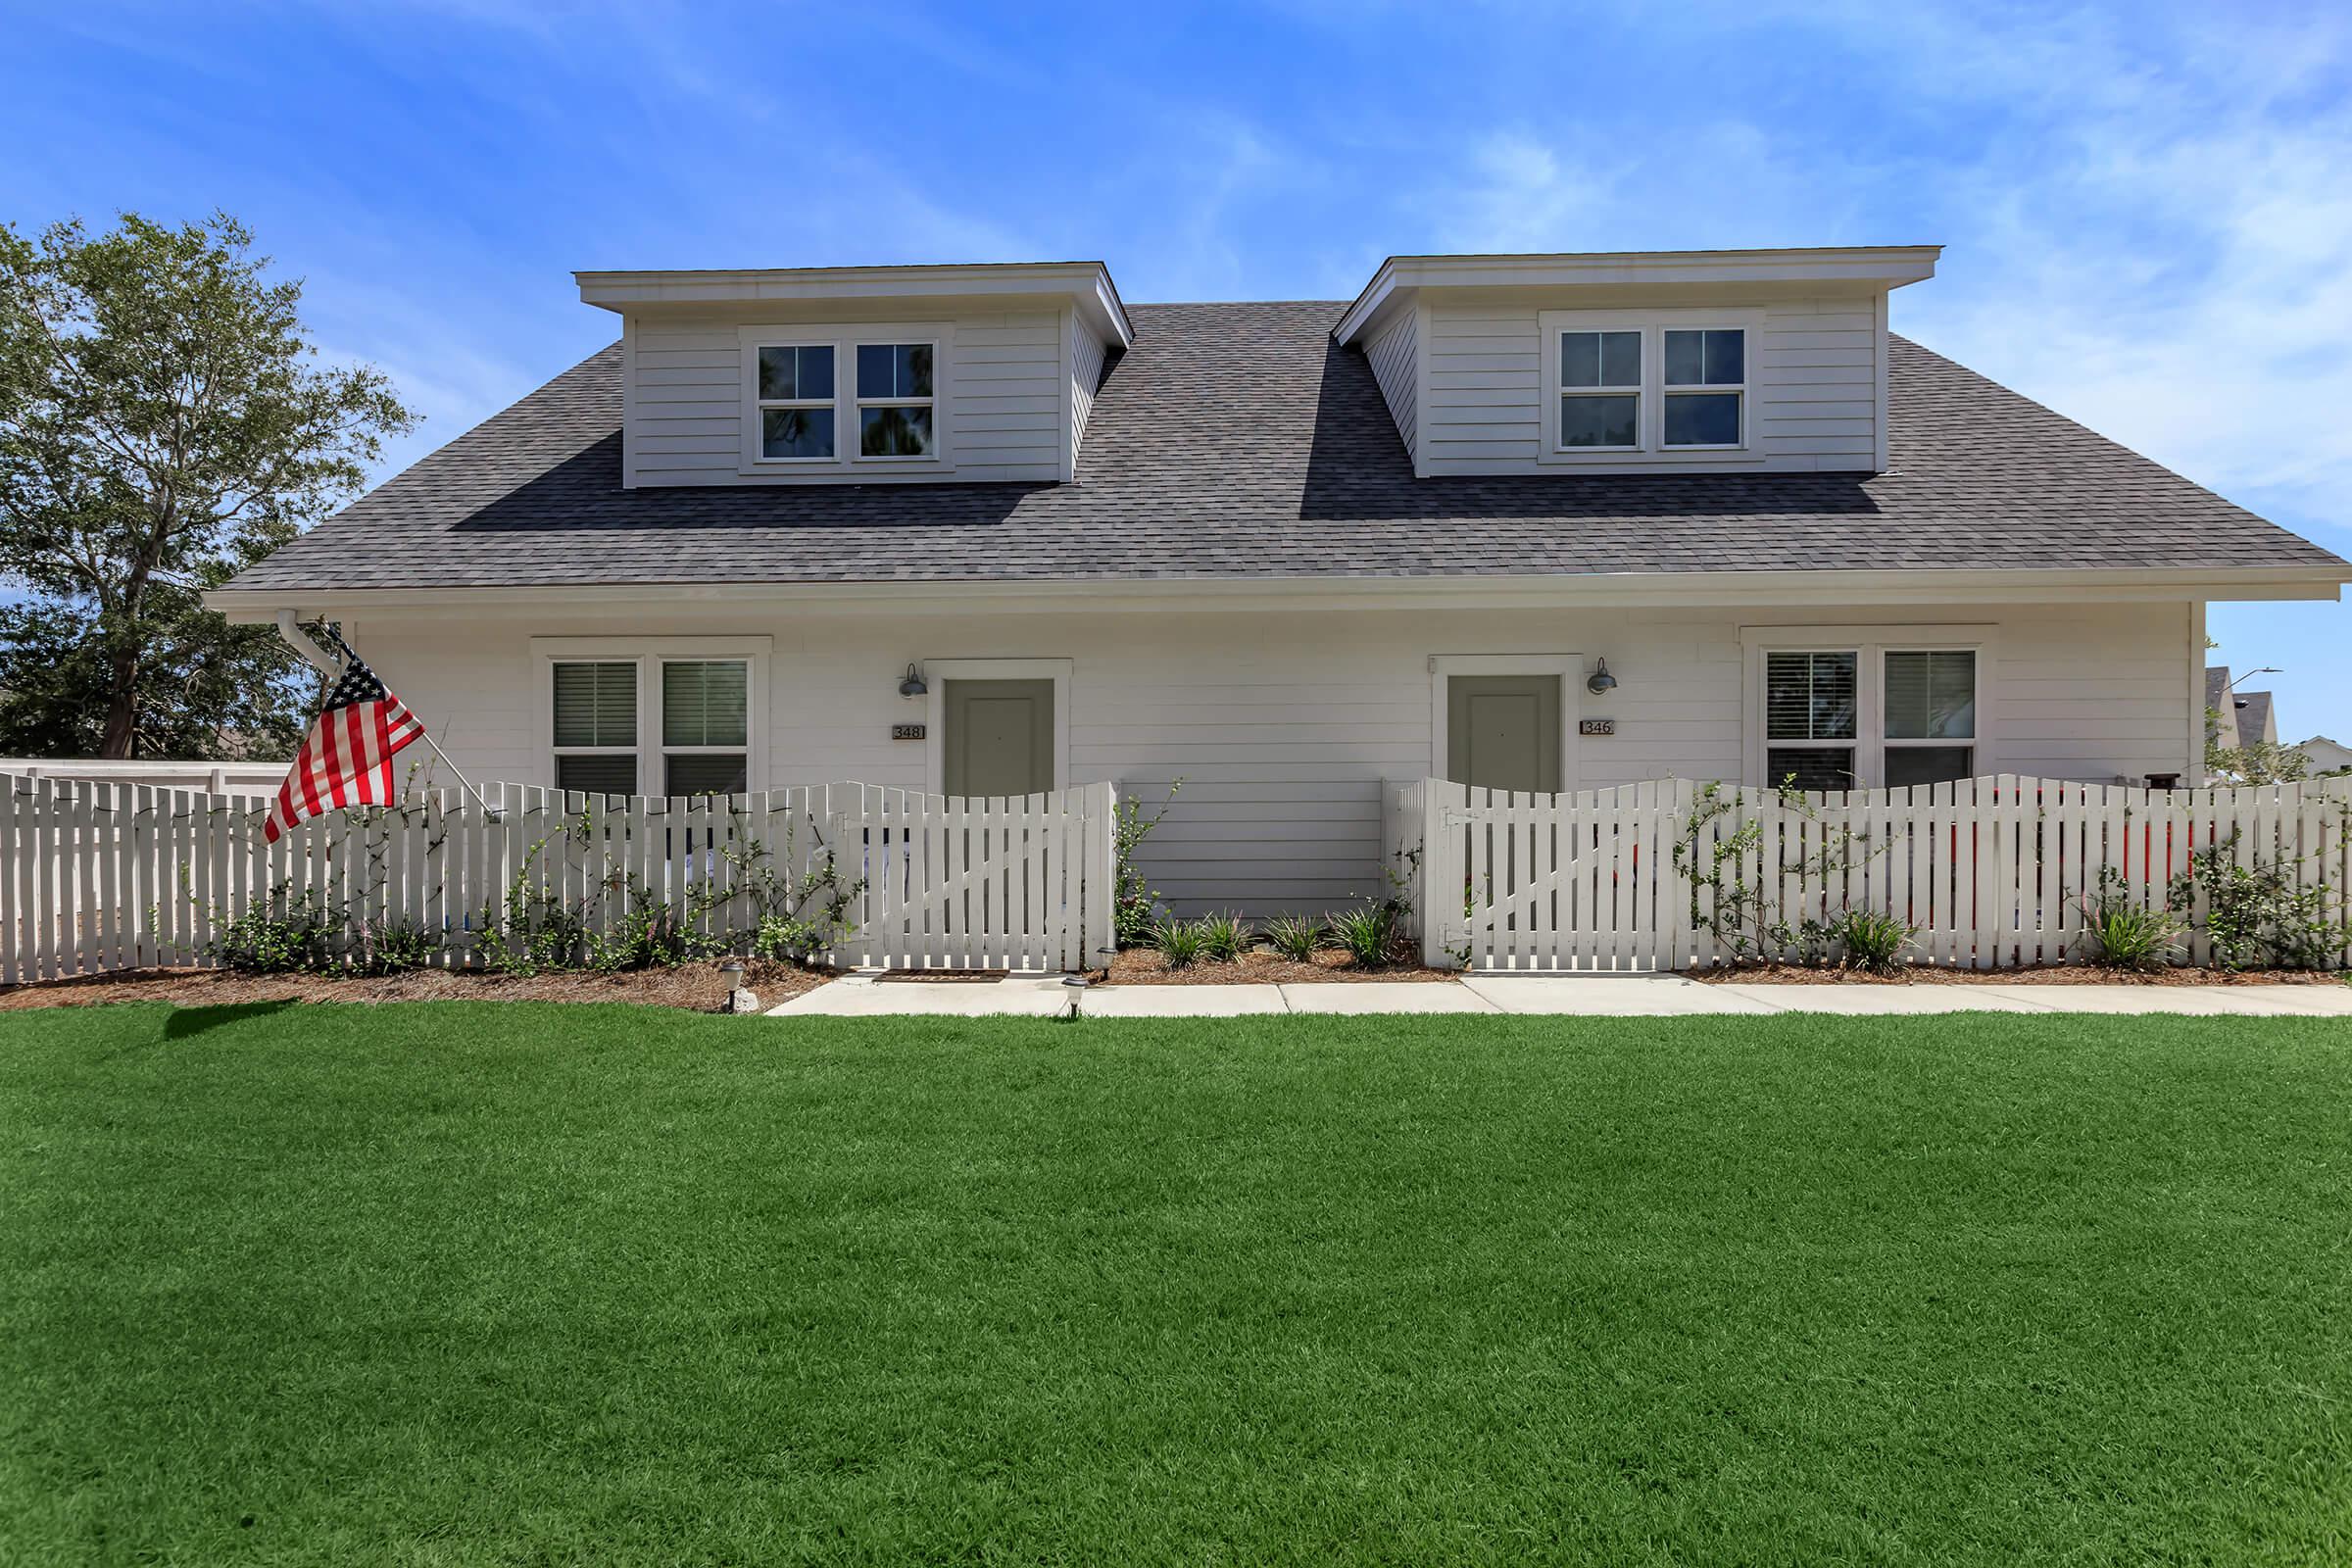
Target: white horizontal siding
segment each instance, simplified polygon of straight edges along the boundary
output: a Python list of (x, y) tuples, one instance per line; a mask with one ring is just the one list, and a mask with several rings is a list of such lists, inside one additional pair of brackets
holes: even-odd
[(1878, 330), (1870, 302), (1842, 299), (1783, 302), (1757, 308), (1763, 321), (1749, 345), (1750, 451), (1741, 454), (1650, 452), (1618, 464), (1548, 465), (1540, 462), (1548, 397), (1538, 307), (1430, 304), (1427, 356), (1428, 406), (1418, 411), (1424, 466), (1431, 473), (1649, 471), (1689, 468), (1798, 471), (1874, 468), (1879, 419), (1875, 390)]
[(734, 612), (620, 620), (507, 618), (359, 621), (353, 639), (471, 777), (549, 782), (548, 713), (527, 640), (534, 635), (763, 634), (772, 637), (765, 783), (775, 786), (845, 779), (919, 788), (925, 780), (925, 743), (890, 740), (890, 726), (923, 714), (895, 692), (908, 662), (952, 658), (1071, 659), (1071, 783), (1109, 779), (1154, 808), (1177, 777), (1186, 782), (1140, 859), (1154, 884), (1182, 909), (1315, 910), (1380, 892), (1378, 783), (1423, 776), (1430, 766), (1431, 655), (1519, 652), (1605, 655), (1622, 685), (1604, 701), (1575, 692), (1585, 714), (1616, 719), (1616, 735), (1579, 741), (1579, 785), (1602, 786), (1664, 776), (1737, 778), (1744, 759), (1742, 624), (1966, 622), (1995, 625), (1990, 756), (1997, 770), (2101, 782), (2187, 766), (2190, 648), (2183, 606), (2119, 607), (1703, 610), (1190, 612), (956, 615), (926, 607), (894, 614)]
[(1419, 411), (1417, 406), (1419, 371), (1416, 308), (1400, 310), (1396, 320), (1366, 346), (1367, 359), (1408, 453), (1417, 452)]
[[(943, 314), (932, 310), (922, 319), (952, 323), (948, 392), (942, 411), (954, 466), (935, 475), (956, 481), (1051, 480), (1061, 476), (1064, 355), (1060, 312)], [(740, 474), (742, 358), (739, 322), (731, 318), (659, 322), (640, 318), (633, 324), (629, 449), (635, 484), (646, 486), (849, 482), (872, 476), (835, 470), (779, 476)], [(851, 403), (845, 394), (843, 413), (846, 439)]]

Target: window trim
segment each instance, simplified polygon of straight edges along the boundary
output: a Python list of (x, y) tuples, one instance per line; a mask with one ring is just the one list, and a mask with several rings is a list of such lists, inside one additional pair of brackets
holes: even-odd
[(1971, 652), (1976, 658), (1972, 777), (1997, 773), (1996, 691), (1998, 662), (1996, 628), (1985, 624), (1848, 624), (1809, 626), (1742, 626), (1743, 674), (1741, 780), (1748, 786), (1768, 788), (1766, 721), (1766, 654), (1796, 652), (1855, 652), (1859, 659), (1856, 701), (1855, 788), (1864, 790), (1885, 788), (1887, 747), (1957, 744), (1948, 740), (1888, 742), (1885, 734), (1885, 656), (1890, 652)]
[[(843, 432), (840, 415), (842, 367), (840, 346), (822, 337), (790, 340), (778, 336), (744, 345), (751, 404), (747, 414), (747, 450), (761, 466), (834, 466), (841, 460)], [(834, 351), (833, 398), (770, 399), (760, 395), (759, 380), (760, 354), (766, 349), (804, 349), (823, 347)], [(764, 451), (763, 412), (769, 409), (825, 409), (834, 414), (833, 455), (825, 457), (768, 457)]]
[[(1566, 454), (1642, 452), (1647, 404), (1644, 389), (1649, 364), (1648, 335), (1637, 328), (1566, 325), (1551, 331), (1544, 341), (1549, 353), (1552, 437), (1555, 448)], [(1570, 334), (1601, 336), (1629, 332), (1637, 338), (1639, 372), (1634, 383), (1597, 383), (1590, 387), (1569, 387), (1564, 380), (1564, 338)], [(1567, 446), (1563, 440), (1564, 404), (1570, 398), (1623, 397), (1630, 394), (1636, 401), (1635, 442), (1630, 445), (1592, 446)], [(1596, 376), (1605, 363), (1606, 348), (1596, 343), (1595, 358)]]
[[(940, 387), (945, 356), (941, 343), (932, 336), (906, 332), (892, 336), (857, 338), (852, 350), (852, 423), (858, 450), (852, 454), (851, 461), (862, 465), (894, 466), (937, 463), (941, 439)], [(857, 389), (855, 356), (863, 347), (886, 347), (894, 348), (924, 346), (932, 350), (932, 393), (925, 397), (893, 396), (868, 398)], [(869, 408), (922, 408), (932, 412), (932, 454), (863, 454), (862, 449), (862, 413)]]
[[(869, 321), (775, 322), (738, 327), (739, 386), (738, 475), (808, 482), (840, 481), (856, 474), (888, 471), (928, 475), (952, 472), (956, 466), (953, 440), (955, 336), (953, 322), (932, 320)], [(827, 407), (823, 400), (761, 400), (757, 394), (760, 348), (832, 347), (835, 359), (834, 398), (835, 451), (831, 458), (766, 458), (762, 453), (760, 410), (764, 406)], [(860, 399), (856, 390), (856, 353), (859, 344), (928, 344), (933, 352), (932, 396), (927, 400), (907, 398)], [(932, 454), (868, 457), (861, 455), (860, 408), (928, 406), (932, 410), (933, 449)]]
[[(1699, 324), (1675, 322), (1662, 324), (1659, 330), (1659, 366), (1660, 395), (1658, 434), (1660, 451), (1669, 453), (1745, 451), (1749, 445), (1750, 353), (1754, 333), (1744, 324)], [(1674, 384), (1665, 383), (1664, 334), (1669, 331), (1741, 331), (1743, 379), (1736, 383), (1709, 382)], [(1738, 436), (1732, 443), (1671, 443), (1666, 439), (1665, 418), (1668, 399), (1680, 396), (1736, 394), (1738, 401)], [(1701, 341), (1703, 371), (1704, 345)]]
[[(1756, 448), (1754, 410), (1759, 347), (1765, 319), (1762, 312), (1701, 308), (1668, 308), (1651, 310), (1558, 310), (1539, 312), (1538, 386), (1544, 391), (1537, 458), (1540, 465), (1612, 465), (1623, 467), (1629, 464), (1756, 460), (1763, 455)], [(1567, 332), (1629, 330), (1642, 333), (1642, 374), (1638, 412), (1638, 446), (1605, 448), (1566, 447), (1561, 444), (1561, 398), (1568, 390), (1559, 385), (1560, 336)], [(1744, 382), (1735, 386), (1676, 387), (1675, 392), (1736, 391), (1740, 394), (1740, 429), (1737, 444), (1667, 445), (1664, 440), (1664, 332), (1668, 330), (1742, 330)]]
[[(636, 755), (640, 796), (661, 796), (662, 791), (645, 787), (650, 783), (666, 784), (665, 758), (669, 755), (734, 755), (738, 747), (667, 747), (662, 742), (662, 701), (660, 674), (662, 663), (739, 661), (746, 663), (746, 740), (741, 750), (746, 758), (746, 794), (767, 789), (766, 670), (773, 638), (762, 636), (597, 637), (533, 637), (529, 652), (537, 666), (534, 688), (542, 712), (541, 775), (550, 789), (556, 787), (558, 755)], [(553, 747), (554, 667), (558, 662), (631, 662), (638, 666), (638, 745), (634, 748)], [(647, 778), (647, 760), (656, 762), (656, 779)]]

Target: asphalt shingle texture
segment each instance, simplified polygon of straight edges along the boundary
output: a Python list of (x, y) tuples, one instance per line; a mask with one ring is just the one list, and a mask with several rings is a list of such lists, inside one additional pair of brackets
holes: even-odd
[(1890, 352), (1890, 471), (1885, 474), (1557, 475), (1418, 479), (1362, 355), (1330, 342), (1339, 303), (1137, 305), (1137, 345), (1108, 368), (1084, 439), (1077, 483), (621, 488), (619, 347), (609, 347), (416, 465), (233, 580), (232, 589), (281, 589), (709, 582), (1498, 576), (1746, 569), (2339, 566), (2340, 559), (2013, 392), (1899, 337)]

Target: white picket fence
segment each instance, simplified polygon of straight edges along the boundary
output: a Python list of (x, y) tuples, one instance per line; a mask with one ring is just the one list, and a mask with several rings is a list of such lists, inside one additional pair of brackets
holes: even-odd
[[(1394, 864), (1418, 857), (1414, 901), (1427, 961), (1501, 971), (1640, 971), (1708, 966), (1736, 956), (1715, 935), (1714, 881), (1677, 866), (1675, 849), (1702, 872), (1728, 845), (1721, 885), (1759, 888), (1783, 918), (1832, 918), (1849, 907), (1892, 914), (1917, 929), (1912, 961), (1981, 969), (2071, 960), (2083, 925), (2082, 902), (2111, 866), (2131, 902), (2162, 908), (2171, 880), (2199, 849), (2225, 844), (2232, 864), (2288, 866), (2300, 885), (2352, 889), (2352, 778), (2234, 789), (2153, 791), (2002, 775), (1915, 788), (1806, 795), (1786, 803), (1773, 791), (1720, 787), (1711, 799), (1726, 808), (1691, 826), (1709, 787), (1672, 779), (1557, 796), (1488, 791), (1433, 779), (1387, 787), (1384, 837)], [(2191, 910), (2186, 958), (2200, 965), (2211, 958), (2200, 907)], [(1834, 877), (1801, 874), (1828, 847), (1839, 868)], [(2338, 957), (2352, 963), (2352, 929), (2344, 929)], [(1737, 837), (1751, 820), (1760, 831), (1744, 845)]]
[(477, 964), (486, 924), (498, 921), (512, 894), (572, 911), (608, 931), (623, 903), (616, 890), (639, 887), (713, 936), (755, 924), (757, 867), (789, 884), (830, 861), (841, 883), (860, 885), (848, 909), (848, 934), (823, 957), (840, 965), (902, 968), (1081, 969), (1111, 946), (1113, 787), (1105, 783), (1012, 799), (961, 799), (851, 783), (725, 797), (596, 797), (514, 784), (487, 786), (493, 811), (455, 792), (427, 792), (395, 807), (329, 812), (266, 845), (267, 798), (101, 782), (0, 777), (0, 984), (210, 960), (209, 950), (231, 919), (316, 895), (354, 934), (393, 927), (427, 933), (442, 966)]

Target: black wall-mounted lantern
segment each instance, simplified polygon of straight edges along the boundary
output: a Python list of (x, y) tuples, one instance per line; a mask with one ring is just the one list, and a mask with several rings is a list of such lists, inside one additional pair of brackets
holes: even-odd
[(915, 664), (910, 662), (904, 679), (899, 683), (898, 690), (902, 698), (911, 700), (926, 696), (928, 690), (926, 682)]
[(1598, 665), (1595, 671), (1587, 681), (1588, 691), (1596, 696), (1604, 696), (1618, 685), (1617, 679), (1610, 673), (1604, 657), (1598, 661)]

